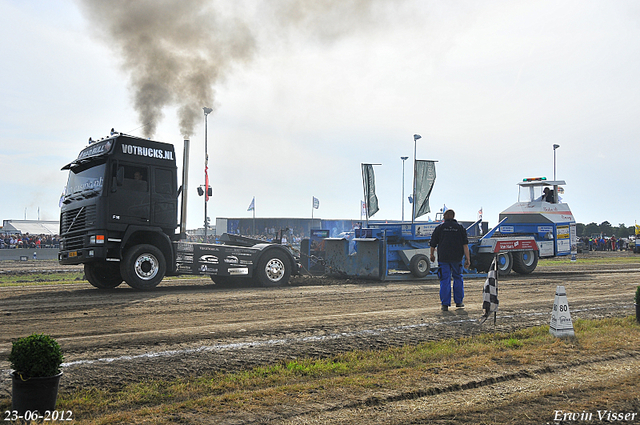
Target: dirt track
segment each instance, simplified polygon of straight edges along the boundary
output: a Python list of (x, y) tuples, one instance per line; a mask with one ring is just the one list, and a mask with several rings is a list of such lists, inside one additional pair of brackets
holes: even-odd
[[(153, 292), (136, 292), (125, 285), (110, 291), (96, 290), (87, 283), (0, 288), (0, 372), (0, 398), (7, 396), (10, 384), (6, 359), (13, 339), (36, 332), (50, 334), (60, 342), (65, 355), (63, 389), (75, 389), (89, 386), (113, 387), (155, 376), (167, 378), (194, 376), (216, 370), (234, 370), (285, 358), (305, 356), (324, 356), (355, 349), (378, 348), (493, 331), (505, 331), (548, 323), (557, 284), (566, 287), (572, 319), (633, 316), (633, 294), (640, 281), (640, 259), (634, 264), (579, 266), (575, 264), (540, 267), (530, 276), (511, 275), (499, 281), (500, 308), (495, 326), (489, 322), (479, 326), (477, 320), (481, 315), (483, 279), (467, 279), (465, 308), (440, 312), (437, 281), (371, 282), (297, 278), (290, 287), (273, 289), (255, 288), (217, 289), (208, 279), (165, 281)], [(630, 253), (603, 253), (584, 256), (634, 256)], [(638, 353), (630, 353), (637, 363)]]

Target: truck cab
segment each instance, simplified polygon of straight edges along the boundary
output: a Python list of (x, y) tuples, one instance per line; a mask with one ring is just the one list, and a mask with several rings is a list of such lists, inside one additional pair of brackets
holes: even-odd
[[(253, 277), (264, 286), (277, 286), (287, 283), (291, 274), (297, 272), (297, 263), (287, 249), (279, 245), (255, 242), (254, 246), (239, 246), (231, 241), (227, 244), (196, 244), (185, 242), (186, 230), (186, 179), (188, 167), (188, 140), (185, 140), (182, 188), (178, 189), (178, 174), (174, 145), (119, 133), (112, 131), (111, 135), (98, 141), (89, 140), (89, 145), (81, 151), (77, 158), (62, 168), (70, 173), (61, 201), (59, 263), (64, 264), (84, 264), (85, 275), (93, 286), (103, 289), (116, 287), (124, 281), (135, 289), (152, 289), (167, 275), (190, 274), (209, 275), (215, 283), (228, 285)], [(178, 225), (178, 198), (182, 195), (181, 221)]]
[[(528, 178), (518, 183), (519, 189), (519, 198), (517, 202), (502, 212), (499, 217), (500, 221), (507, 219), (504, 223), (500, 225), (498, 230), (501, 235), (533, 235), (538, 245), (540, 257), (548, 257), (569, 255), (576, 252), (576, 222), (568, 204), (563, 202), (558, 192), (563, 192), (562, 187), (566, 184), (564, 180), (550, 181), (543, 178)], [(548, 188), (552, 196), (545, 196), (544, 189)]]
[[(70, 171), (61, 202), (60, 232), (61, 242), (58, 258), (61, 264), (84, 264), (87, 277), (93, 285), (112, 287), (122, 282), (119, 264), (126, 248), (144, 241), (157, 247), (165, 258), (173, 257), (172, 242), (181, 238), (177, 232), (177, 169), (173, 145), (118, 133), (114, 134), (98, 141), (90, 140), (90, 144), (82, 150), (76, 159), (61, 169)], [(166, 274), (173, 274), (176, 268), (169, 266)]]

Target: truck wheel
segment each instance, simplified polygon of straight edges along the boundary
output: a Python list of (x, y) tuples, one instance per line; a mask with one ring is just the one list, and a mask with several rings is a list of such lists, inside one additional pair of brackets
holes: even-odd
[(155, 288), (163, 279), (166, 271), (166, 264), (164, 256), (160, 250), (153, 245), (141, 244), (133, 247), (127, 251), (120, 266), (120, 272), (127, 284), (135, 289), (146, 290)]
[(533, 250), (528, 251), (524, 251), (516, 252), (513, 255), (513, 270), (520, 274), (529, 274), (534, 271), (537, 265), (538, 261), (538, 252)]
[(430, 271), (430, 262), (427, 256), (423, 254), (415, 254), (411, 259), (409, 264), (409, 268), (414, 277), (421, 278), (426, 276)]
[(507, 275), (511, 272), (513, 264), (513, 258), (511, 252), (502, 252), (497, 254), (497, 262), (498, 272), (499, 276), (503, 276)]
[(84, 274), (91, 285), (100, 289), (107, 289), (114, 288), (120, 285), (123, 280), (117, 263), (98, 262), (94, 263), (84, 263)]
[(275, 250), (271, 250), (262, 254), (255, 272), (255, 277), (260, 284), (265, 287), (272, 287), (285, 285), (288, 283), (291, 273), (291, 267), (289, 259), (285, 253)]

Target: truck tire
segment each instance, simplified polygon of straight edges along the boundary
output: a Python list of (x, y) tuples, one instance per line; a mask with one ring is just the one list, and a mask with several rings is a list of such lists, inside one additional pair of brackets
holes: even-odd
[(84, 274), (91, 285), (99, 289), (110, 289), (118, 286), (123, 282), (118, 263), (96, 262), (94, 263), (84, 263)]
[(291, 266), (289, 258), (285, 253), (278, 250), (272, 249), (262, 254), (258, 262), (258, 265), (255, 271), (255, 277), (258, 283), (265, 287), (273, 287), (285, 285), (288, 283), (291, 273)]
[(538, 252), (534, 250), (528, 251), (521, 251), (513, 253), (513, 270), (518, 273), (524, 275), (529, 274), (534, 271), (537, 265), (538, 261)]
[(498, 275), (503, 276), (507, 275), (511, 272), (513, 265), (513, 255), (509, 252), (501, 252), (497, 254), (497, 259)]
[(166, 262), (163, 254), (157, 247), (147, 244), (135, 245), (126, 252), (123, 260), (120, 266), (120, 271), (122, 276), (129, 286), (136, 289), (143, 290), (153, 289), (161, 282), (165, 275), (166, 271)]
[(409, 269), (413, 276), (419, 278), (423, 278), (429, 274), (430, 270), (430, 263), (429, 259), (426, 255), (422, 254), (415, 254), (411, 259), (409, 265)]

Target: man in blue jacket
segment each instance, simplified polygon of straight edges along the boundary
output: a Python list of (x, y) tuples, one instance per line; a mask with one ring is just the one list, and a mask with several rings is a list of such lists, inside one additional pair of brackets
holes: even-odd
[(462, 259), (464, 254), (465, 262), (465, 268), (469, 268), (470, 264), (470, 257), (468, 245), (468, 241), (466, 229), (455, 220), (455, 213), (453, 209), (449, 209), (444, 212), (444, 223), (440, 224), (433, 232), (430, 242), (430, 258), (433, 263), (435, 260), (435, 254), (436, 248), (438, 253), (438, 262), (439, 268), (438, 273), (440, 280), (440, 291), (441, 309), (446, 312), (451, 304), (451, 279), (453, 276), (453, 296), (456, 307), (460, 308), (464, 307), (463, 301), (464, 295), (464, 291), (462, 273)]

